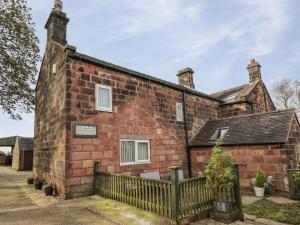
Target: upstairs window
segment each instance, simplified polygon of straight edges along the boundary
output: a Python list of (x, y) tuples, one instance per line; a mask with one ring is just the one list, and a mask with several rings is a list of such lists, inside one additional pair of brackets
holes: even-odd
[(183, 115), (183, 107), (182, 103), (176, 102), (176, 120), (182, 122), (183, 122), (183, 118), (184, 120)]
[(120, 164), (123, 165), (141, 164), (150, 162), (150, 148), (149, 141), (147, 140), (121, 140), (120, 155)]
[(224, 139), (224, 138), (227, 133), (229, 129), (230, 128), (218, 128), (210, 139), (211, 141), (215, 141), (220, 139)]
[(102, 111), (112, 112), (112, 90), (110, 86), (98, 85), (100, 84), (96, 85), (96, 109)]

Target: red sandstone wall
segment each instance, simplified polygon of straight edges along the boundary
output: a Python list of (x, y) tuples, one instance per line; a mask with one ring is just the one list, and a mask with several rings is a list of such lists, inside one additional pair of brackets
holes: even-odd
[(252, 104), (248, 103), (244, 103), (226, 104), (220, 106), (220, 115), (224, 118), (232, 117), (242, 115), (256, 113), (268, 112), (275, 111), (276, 109), (273, 104), (271, 98), (268, 93), (265, 86), (261, 81), (252, 92), (250, 96), (249, 96), (247, 100), (251, 102), (252, 102)]
[(290, 131), (288, 139), (288, 141), (284, 147), (285, 152), (287, 156), (287, 161), (289, 165), (289, 168), (287, 169), (295, 168), (297, 167), (296, 152), (296, 147), (299, 143), (300, 145), (300, 126), (295, 114), (294, 114), (291, 127), (290, 126)]
[[(33, 172), (35, 176), (46, 179), (48, 183), (52, 183), (57, 186), (59, 194), (63, 197), (65, 197), (65, 156), (66, 146), (65, 109), (66, 89), (65, 66), (65, 56), (61, 46), (53, 43), (48, 44), (40, 73), (38, 84), (36, 90), (35, 115), (34, 141)], [(57, 65), (57, 74), (52, 74), (52, 66), (55, 62)]]
[[(67, 116), (67, 139), (68, 143), (67, 166), (67, 196), (73, 197), (86, 195), (90, 193), (92, 184), (93, 162), (99, 160), (101, 164), (101, 170), (116, 173), (127, 173), (138, 176), (140, 172), (157, 171), (164, 177), (168, 176), (168, 166), (179, 165), (186, 169), (184, 122), (176, 122), (176, 102), (182, 102), (182, 92), (147, 80), (137, 78), (84, 63), (71, 60), (68, 65), (67, 76), (67, 102), (66, 106)], [(190, 136), (208, 119), (218, 118), (218, 102), (207, 100), (202, 97), (186, 94), (188, 127)], [(151, 154), (151, 164), (129, 166), (120, 166), (120, 139), (145, 139), (150, 140)], [(95, 111), (95, 84), (110, 85), (113, 89), (113, 113)], [(99, 139), (89, 139), (73, 138), (71, 128), (73, 122), (97, 124), (99, 129)]]
[[(275, 181), (274, 182), (276, 190), (284, 190), (284, 186), (283, 179), (286, 175), (287, 163), (286, 157), (285, 150), (283, 145), (255, 145), (253, 146), (246, 146), (226, 147), (225, 149), (230, 151), (233, 155), (237, 164), (240, 164), (240, 179), (241, 185), (245, 190), (252, 191), (252, 188), (250, 188), (250, 180), (255, 177), (257, 167), (261, 167), (264, 170), (267, 176), (273, 176)], [(197, 175), (199, 171), (204, 171), (205, 164), (210, 158), (211, 148), (196, 148), (192, 150), (192, 166), (193, 174)]]

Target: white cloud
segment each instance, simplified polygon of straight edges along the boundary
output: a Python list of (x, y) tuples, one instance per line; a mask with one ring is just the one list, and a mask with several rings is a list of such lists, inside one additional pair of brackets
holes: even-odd
[(287, 10), (288, 8), (288, 2), (281, 0), (254, 0), (248, 1), (238, 1), (239, 10), (232, 12), (232, 17), (228, 18), (224, 17), (215, 25), (197, 23), (200, 29), (191, 31), (192, 30), (187, 31), (188, 35), (181, 35), (181, 32), (177, 33), (176, 38), (177, 45), (182, 49), (183, 55), (173, 61), (176, 62), (183, 60), (190, 60), (203, 54), (215, 47), (222, 44), (222, 42), (229, 42), (233, 47), (229, 50), (227, 52), (238, 57), (241, 53), (250, 57), (256, 56), (254, 57), (265, 55), (271, 53), (276, 47), (276, 42), (278, 37), (283, 30), (289, 18)]

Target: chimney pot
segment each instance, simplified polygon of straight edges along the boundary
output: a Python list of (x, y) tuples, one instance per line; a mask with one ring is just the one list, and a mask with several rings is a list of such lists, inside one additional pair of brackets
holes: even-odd
[(250, 63), (247, 68), (249, 75), (249, 82), (251, 83), (262, 79), (261, 76), (261, 69), (260, 71), (261, 66), (255, 59), (251, 59), (250, 62)]
[(193, 79), (193, 75), (194, 71), (189, 67), (186, 68), (182, 70), (178, 71), (177, 75), (179, 79), (179, 83), (180, 85), (188, 88), (195, 89), (195, 87)]

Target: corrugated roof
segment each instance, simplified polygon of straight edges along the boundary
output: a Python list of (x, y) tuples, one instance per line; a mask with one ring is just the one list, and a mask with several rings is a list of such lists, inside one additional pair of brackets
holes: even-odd
[(14, 146), (16, 141), (17, 136), (16, 138), (16, 136), (11, 136), (13, 137), (8, 137), (0, 138), (0, 146)]
[(211, 141), (212, 137), (218, 128), (229, 128), (227, 132), (223, 141), (224, 146), (225, 145), (258, 144), (283, 143), (287, 141), (289, 130), (293, 116), (294, 112), (293, 110), (288, 110), (284, 111), (277, 111), (266, 113), (262, 113), (243, 116), (228, 118), (219, 120), (215, 120), (207, 121), (204, 125), (198, 132), (190, 141), (190, 146), (211, 146), (215, 144), (215, 141)]

